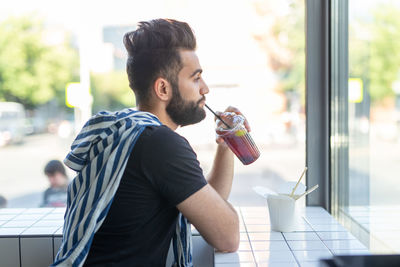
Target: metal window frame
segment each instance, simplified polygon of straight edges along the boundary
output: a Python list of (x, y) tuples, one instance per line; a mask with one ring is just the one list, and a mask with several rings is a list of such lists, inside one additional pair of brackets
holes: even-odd
[(308, 168), (306, 183), (307, 188), (319, 183), (319, 189), (308, 195), (306, 201), (306, 206), (323, 206), (326, 210), (331, 211), (330, 160), (330, 86), (331, 77), (330, 68), (331, 64), (330, 49), (330, 1), (310, 0), (306, 0), (306, 164)]
[(339, 207), (349, 206), (349, 140), (348, 113), (348, 63), (349, 59), (348, 50), (348, 0), (306, 0), (306, 138), (306, 163), (309, 169), (307, 177), (307, 187), (317, 184), (321, 186), (317, 193), (309, 194), (306, 200), (307, 206), (321, 206), (338, 217)]
[(331, 193), (332, 198), (331, 213), (338, 217), (340, 207), (348, 206), (349, 202), (349, 129), (348, 84), (349, 75), (348, 34), (348, 0), (331, 0), (331, 97), (331, 116), (330, 120), (331, 130), (331, 158), (330, 162), (331, 170)]
[[(330, 114), (330, 150), (331, 203), (330, 212), (363, 243), (368, 247), (370, 244), (370, 234), (368, 229), (364, 227), (354, 218), (348, 212), (347, 208), (354, 203), (354, 199), (351, 201), (351, 193), (355, 193), (354, 183), (351, 187), (351, 181), (354, 177), (350, 171), (351, 167), (350, 160), (350, 149), (349, 106), (348, 90), (349, 70), (349, 0), (330, 0), (331, 18), (330, 35), (331, 39), (330, 44), (330, 63), (331, 67), (330, 76), (330, 101), (331, 105)], [(365, 205), (369, 202), (369, 191), (368, 187), (369, 183), (366, 185), (362, 183), (357, 186), (357, 193)], [(361, 203), (359, 198), (357, 203)]]

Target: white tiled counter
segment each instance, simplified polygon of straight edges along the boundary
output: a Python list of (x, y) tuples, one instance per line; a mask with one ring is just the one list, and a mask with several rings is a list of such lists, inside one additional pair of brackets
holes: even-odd
[(62, 233), (63, 217), (65, 212), (65, 208), (35, 208), (31, 209), (0, 209), (0, 267), (37, 266), (48, 266), (52, 263), (55, 256), (61, 243), (62, 237)]
[[(62, 238), (62, 233), (63, 217), (65, 212), (65, 208), (37, 208), (33, 209), (0, 209), (0, 267), (40, 267), (49, 266), (53, 261), (61, 244)], [(213, 259), (213, 248), (207, 244), (196, 230), (193, 235), (193, 261), (196, 267), (208, 266), (212, 265)], [(172, 252), (171, 250), (169, 259), (172, 263)]]
[[(268, 211), (267, 207), (236, 207), (241, 219), (240, 229), (241, 240), (239, 250), (235, 253), (223, 253), (215, 252), (214, 261), (216, 267), (255, 266), (318, 266), (319, 258), (327, 258), (333, 255), (354, 254), (369, 254), (367, 248), (357, 240), (327, 212), (323, 208), (313, 207), (308, 207), (302, 210), (302, 220), (297, 231), (290, 233), (273, 232), (270, 228)], [(0, 267), (29, 266), (47, 266), (51, 264), (61, 242), (64, 208), (40, 208), (36, 209), (0, 209)], [(199, 239), (200, 245), (196, 245), (195, 249), (201, 252), (208, 251), (207, 245)]]
[(281, 267), (286, 266), (290, 267), (297, 266), (319, 266), (319, 258), (328, 258), (334, 255), (355, 254), (369, 254), (368, 249), (352, 235), (327, 212), (323, 208), (317, 207), (309, 207), (301, 209), (302, 219), (296, 232), (284, 233), (271, 231), (269, 219), (269, 215), (267, 207), (236, 207), (241, 218), (240, 231), (241, 239), (239, 249), (236, 253), (224, 253), (216, 252), (214, 257), (215, 267), (257, 266), (260, 267), (267, 266), (272, 267), (277, 266)]

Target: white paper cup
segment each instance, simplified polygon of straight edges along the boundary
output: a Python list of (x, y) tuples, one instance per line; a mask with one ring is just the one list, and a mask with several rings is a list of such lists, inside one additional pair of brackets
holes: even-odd
[(280, 195), (268, 195), (267, 198), (271, 228), (273, 231), (286, 232), (292, 232), (296, 230), (296, 226), (298, 222), (298, 213), (296, 207), (296, 202), (293, 198), (286, 195), (278, 194)]

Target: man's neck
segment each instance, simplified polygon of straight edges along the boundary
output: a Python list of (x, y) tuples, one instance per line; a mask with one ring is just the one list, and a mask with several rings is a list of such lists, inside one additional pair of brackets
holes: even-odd
[(175, 124), (165, 110), (165, 109), (158, 108), (160, 109), (152, 108), (150, 108), (143, 106), (140, 105), (136, 108), (140, 111), (148, 112), (151, 113), (157, 117), (163, 125), (165, 125), (169, 128), (174, 131), (180, 126), (176, 124)]

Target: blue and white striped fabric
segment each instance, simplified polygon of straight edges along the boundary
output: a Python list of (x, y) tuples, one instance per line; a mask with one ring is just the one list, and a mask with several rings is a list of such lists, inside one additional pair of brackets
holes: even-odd
[(171, 267), (193, 266), (192, 257), (192, 247), (191, 230), (191, 226), (188, 222), (186, 218), (180, 213), (179, 214), (178, 219), (174, 236), (173, 237), (173, 249), (175, 262)]
[[(82, 266), (88, 254), (94, 235), (102, 224), (107, 214), (119, 185), (130, 154), (138, 138), (147, 125), (161, 126), (161, 122), (151, 113), (137, 111), (132, 109), (125, 109), (118, 112), (101, 112), (91, 118), (84, 126), (74, 141), (71, 147), (72, 151), (65, 158), (64, 163), (73, 170), (77, 171), (77, 175), (68, 187), (68, 195), (67, 208), (64, 217), (63, 240), (55, 260), (52, 266)], [(192, 266), (190, 225), (184, 217), (180, 215), (174, 236), (174, 252), (176, 261), (173, 266)]]

